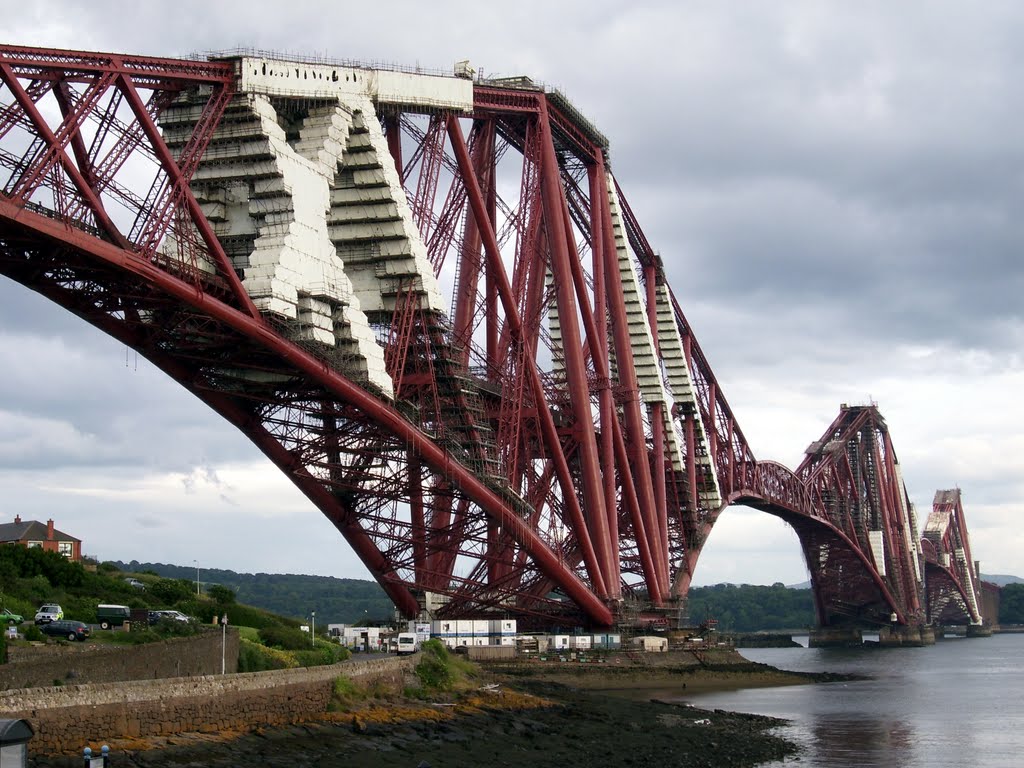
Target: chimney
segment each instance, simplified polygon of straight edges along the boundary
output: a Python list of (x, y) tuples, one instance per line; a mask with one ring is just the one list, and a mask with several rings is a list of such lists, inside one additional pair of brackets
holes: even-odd
[(52, 518), (47, 521), (47, 540), (53, 541), (54, 537), (54, 522)]
[(16, 524), (20, 524), (22, 521), (20, 517), (20, 515), (16, 515), (14, 522)]

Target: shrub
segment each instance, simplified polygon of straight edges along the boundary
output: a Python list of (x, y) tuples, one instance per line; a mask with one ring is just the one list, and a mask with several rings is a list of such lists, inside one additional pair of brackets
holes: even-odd
[(259, 635), (261, 640), (265, 645), (286, 650), (307, 650), (311, 648), (311, 642), (308, 634), (297, 628), (278, 626), (266, 626), (259, 629)]
[(153, 629), (140, 629), (126, 632), (113, 632), (107, 635), (110, 642), (128, 645), (139, 645), (158, 641), (165, 638)]
[(239, 655), (238, 672), (251, 672), (291, 668), (298, 665), (290, 653), (275, 649), (269, 648), (261, 644), (242, 638), (239, 644)]
[(436, 691), (443, 692), (453, 690), (456, 678), (448, 651), (440, 640), (432, 639), (423, 643), (421, 658), (415, 670), (423, 690), (428, 693)]
[(29, 641), (42, 641), (45, 637), (40, 630), (35, 624), (31, 624), (26, 629), (24, 633), (25, 639)]
[(299, 666), (307, 667), (329, 665), (345, 660), (350, 656), (348, 650), (338, 644), (322, 641), (317, 643), (314, 648), (294, 651), (294, 655)]
[(349, 678), (342, 676), (335, 679), (333, 686), (331, 699), (328, 705), (328, 712), (347, 712), (353, 704), (365, 698), (366, 694), (365, 690)]
[(207, 593), (218, 605), (225, 606), (235, 603), (236, 597), (235, 592), (226, 586), (215, 584), (207, 587)]

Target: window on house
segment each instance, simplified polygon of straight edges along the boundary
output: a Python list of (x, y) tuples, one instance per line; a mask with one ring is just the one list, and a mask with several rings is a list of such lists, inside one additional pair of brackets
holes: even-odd
[(58, 544), (58, 550), (59, 554), (69, 558), (73, 556), (73, 543), (69, 541), (59, 541)]
[(33, 548), (42, 547), (43, 541), (28, 541), (26, 544), (27, 548)]

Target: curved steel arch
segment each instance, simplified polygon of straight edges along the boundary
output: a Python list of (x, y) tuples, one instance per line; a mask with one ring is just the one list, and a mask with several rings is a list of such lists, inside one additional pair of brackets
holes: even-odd
[[(402, 611), (411, 616), (428, 605), (455, 614), (506, 612), (607, 626), (631, 597), (668, 613), (683, 599), (706, 539), (725, 506), (742, 502), (782, 517), (797, 529), (815, 584), (821, 623), (844, 620), (841, 602), (865, 609), (873, 622), (890, 609), (904, 624), (924, 621), (916, 525), (884, 420), (874, 406), (844, 408), (796, 471), (755, 459), (666, 276), (609, 167), (607, 140), (560, 94), (523, 79), (472, 82), (434, 77), (432, 102), (417, 87), (396, 95), (411, 72), (370, 78), (362, 67), (246, 57), (199, 62), (0, 46), (0, 271), (70, 310), (143, 354), (246, 434), (331, 520)], [(284, 250), (328, 250), (286, 302), (273, 281), (282, 282)], [(291, 197), (302, 173), (323, 187), (324, 211)], [(389, 81), (393, 91), (369, 93), (353, 83)], [(849, 589), (839, 570), (857, 570)], [(140, 163), (150, 175), (139, 187)]]

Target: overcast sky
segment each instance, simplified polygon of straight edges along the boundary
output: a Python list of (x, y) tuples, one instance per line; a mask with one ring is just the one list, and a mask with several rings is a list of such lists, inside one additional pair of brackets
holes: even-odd
[[(1024, 575), (1024, 409), (1022, 219), (1024, 140), (1016, 134), (1022, 118), (1024, 6), (1011, 2), (632, 2), (402, 3), (222, 2), (31, 2), (4, 9), (3, 43), (174, 56), (244, 46), (299, 54), (443, 69), (466, 57), (487, 75), (526, 75), (562, 89), (610, 140), (613, 169), (648, 238), (666, 262), (671, 284), (756, 455), (794, 465), (845, 404), (880, 404), (923, 526), (935, 489), (962, 488), (974, 553), (984, 572)], [(239, 570), (369, 577), (335, 529), (241, 436), (143, 360), (58, 308), (0, 277), (0, 518), (54, 519), (57, 527), (82, 539), (85, 552), (103, 559), (133, 559)], [(695, 584), (794, 582), (808, 578), (796, 537), (782, 521), (750, 510), (730, 509), (718, 522), (698, 566)]]

